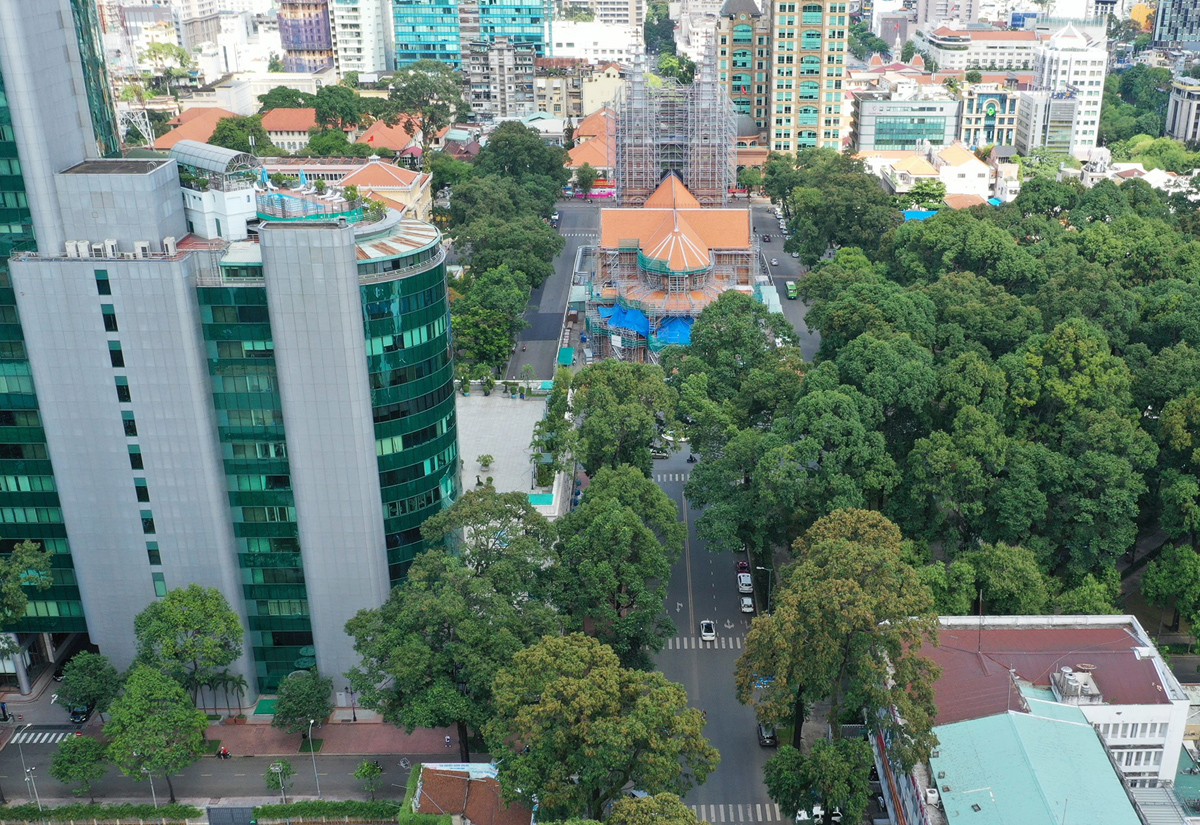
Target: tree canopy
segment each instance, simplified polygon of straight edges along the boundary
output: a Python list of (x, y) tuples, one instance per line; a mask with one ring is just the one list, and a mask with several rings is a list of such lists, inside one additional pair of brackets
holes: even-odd
[(168, 674), (191, 692), (194, 698), (207, 676), (230, 664), (242, 654), (244, 631), (240, 619), (219, 590), (192, 583), (186, 587), (170, 590), (164, 598), (152, 602), (135, 617), (134, 626), (138, 661)]

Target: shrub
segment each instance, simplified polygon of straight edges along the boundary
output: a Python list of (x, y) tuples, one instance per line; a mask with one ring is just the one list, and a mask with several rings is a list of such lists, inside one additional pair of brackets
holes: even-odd
[(8, 820), (49, 821), (107, 820), (126, 819), (164, 820), (168, 822), (182, 822), (189, 819), (194, 820), (203, 818), (203, 812), (193, 806), (178, 804), (163, 804), (155, 808), (154, 804), (101, 804), (80, 803), (53, 807), (45, 806), (43, 811), (39, 812), (37, 805), (25, 804), (3, 808), (3, 816)]
[(254, 810), (255, 819), (284, 820), (292, 818), (315, 819), (322, 817), (390, 821), (397, 816), (397, 803), (384, 801), (338, 801), (310, 800), (291, 803), (286, 805), (276, 804), (258, 806)]

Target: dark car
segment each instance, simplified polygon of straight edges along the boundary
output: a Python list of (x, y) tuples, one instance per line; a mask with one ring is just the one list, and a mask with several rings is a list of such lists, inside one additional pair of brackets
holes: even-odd
[(763, 241), (766, 242), (770, 242), (772, 237), (768, 234), (764, 235), (763, 236)]
[(69, 714), (70, 721), (75, 724), (84, 724), (89, 720), (95, 705), (68, 705), (67, 710)]
[(773, 727), (769, 727), (759, 723), (757, 726), (757, 733), (759, 744), (764, 747), (776, 747), (778, 743), (775, 731)]
[(741, 573), (743, 572), (748, 573), (750, 569), (749, 563), (743, 560), (737, 562), (737, 572)]

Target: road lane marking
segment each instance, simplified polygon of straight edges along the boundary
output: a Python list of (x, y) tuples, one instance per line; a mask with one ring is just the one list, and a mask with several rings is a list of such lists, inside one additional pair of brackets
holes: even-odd
[(782, 819), (782, 818), (778, 804), (774, 804), (774, 810), (776, 819)]
[(725, 805), (718, 805), (717, 808), (718, 808), (720, 824), (725, 822)]
[(686, 495), (681, 495), (682, 507), (685, 529), (685, 564), (688, 596), (689, 628), (696, 628), (696, 623), (694, 612), (694, 596), (693, 591), (690, 546), (689, 510)]
[(212, 774), (202, 773), (201, 776), (204, 777), (211, 777), (214, 775)]
[(755, 809), (757, 817), (757, 821), (763, 821), (762, 814), (761, 804), (755, 804)]

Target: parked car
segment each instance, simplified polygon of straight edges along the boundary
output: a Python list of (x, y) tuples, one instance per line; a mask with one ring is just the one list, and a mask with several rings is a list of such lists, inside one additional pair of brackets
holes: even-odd
[(651, 454), (653, 459), (666, 459), (668, 456), (667, 452), (661, 449), (651, 449)]
[(740, 609), (742, 613), (754, 613), (754, 605), (752, 597), (748, 596), (743, 596), (740, 600)]
[(67, 705), (67, 709), (71, 723), (83, 724), (88, 721), (94, 709), (94, 705)]
[(771, 236), (768, 234), (764, 234), (763, 237), (763, 242), (768, 243), (771, 241)]
[(792, 252), (791, 254), (793, 258), (799, 258), (799, 253), (797, 252)]
[(776, 734), (773, 727), (769, 727), (759, 723), (757, 726), (757, 735), (760, 746), (767, 747), (776, 747), (778, 743)]
[(704, 619), (699, 624), (700, 637), (702, 641), (716, 641), (716, 631), (715, 624), (712, 620)]
[(796, 822), (812, 822), (816, 825), (827, 825), (827, 823), (841, 823), (842, 819), (840, 808), (836, 808), (826, 817), (823, 809), (820, 804), (813, 805), (812, 817), (810, 818), (807, 811), (803, 810), (798, 811), (796, 817)]
[(752, 576), (748, 573), (738, 573), (737, 578), (738, 591), (741, 593), (752, 593), (753, 590)]
[(742, 573), (749, 573), (750, 567), (748, 562), (744, 560), (738, 560), (736, 566), (737, 572)]
[(777, 266), (778, 264), (778, 259), (772, 257), (771, 261), (771, 265), (773, 266)]

